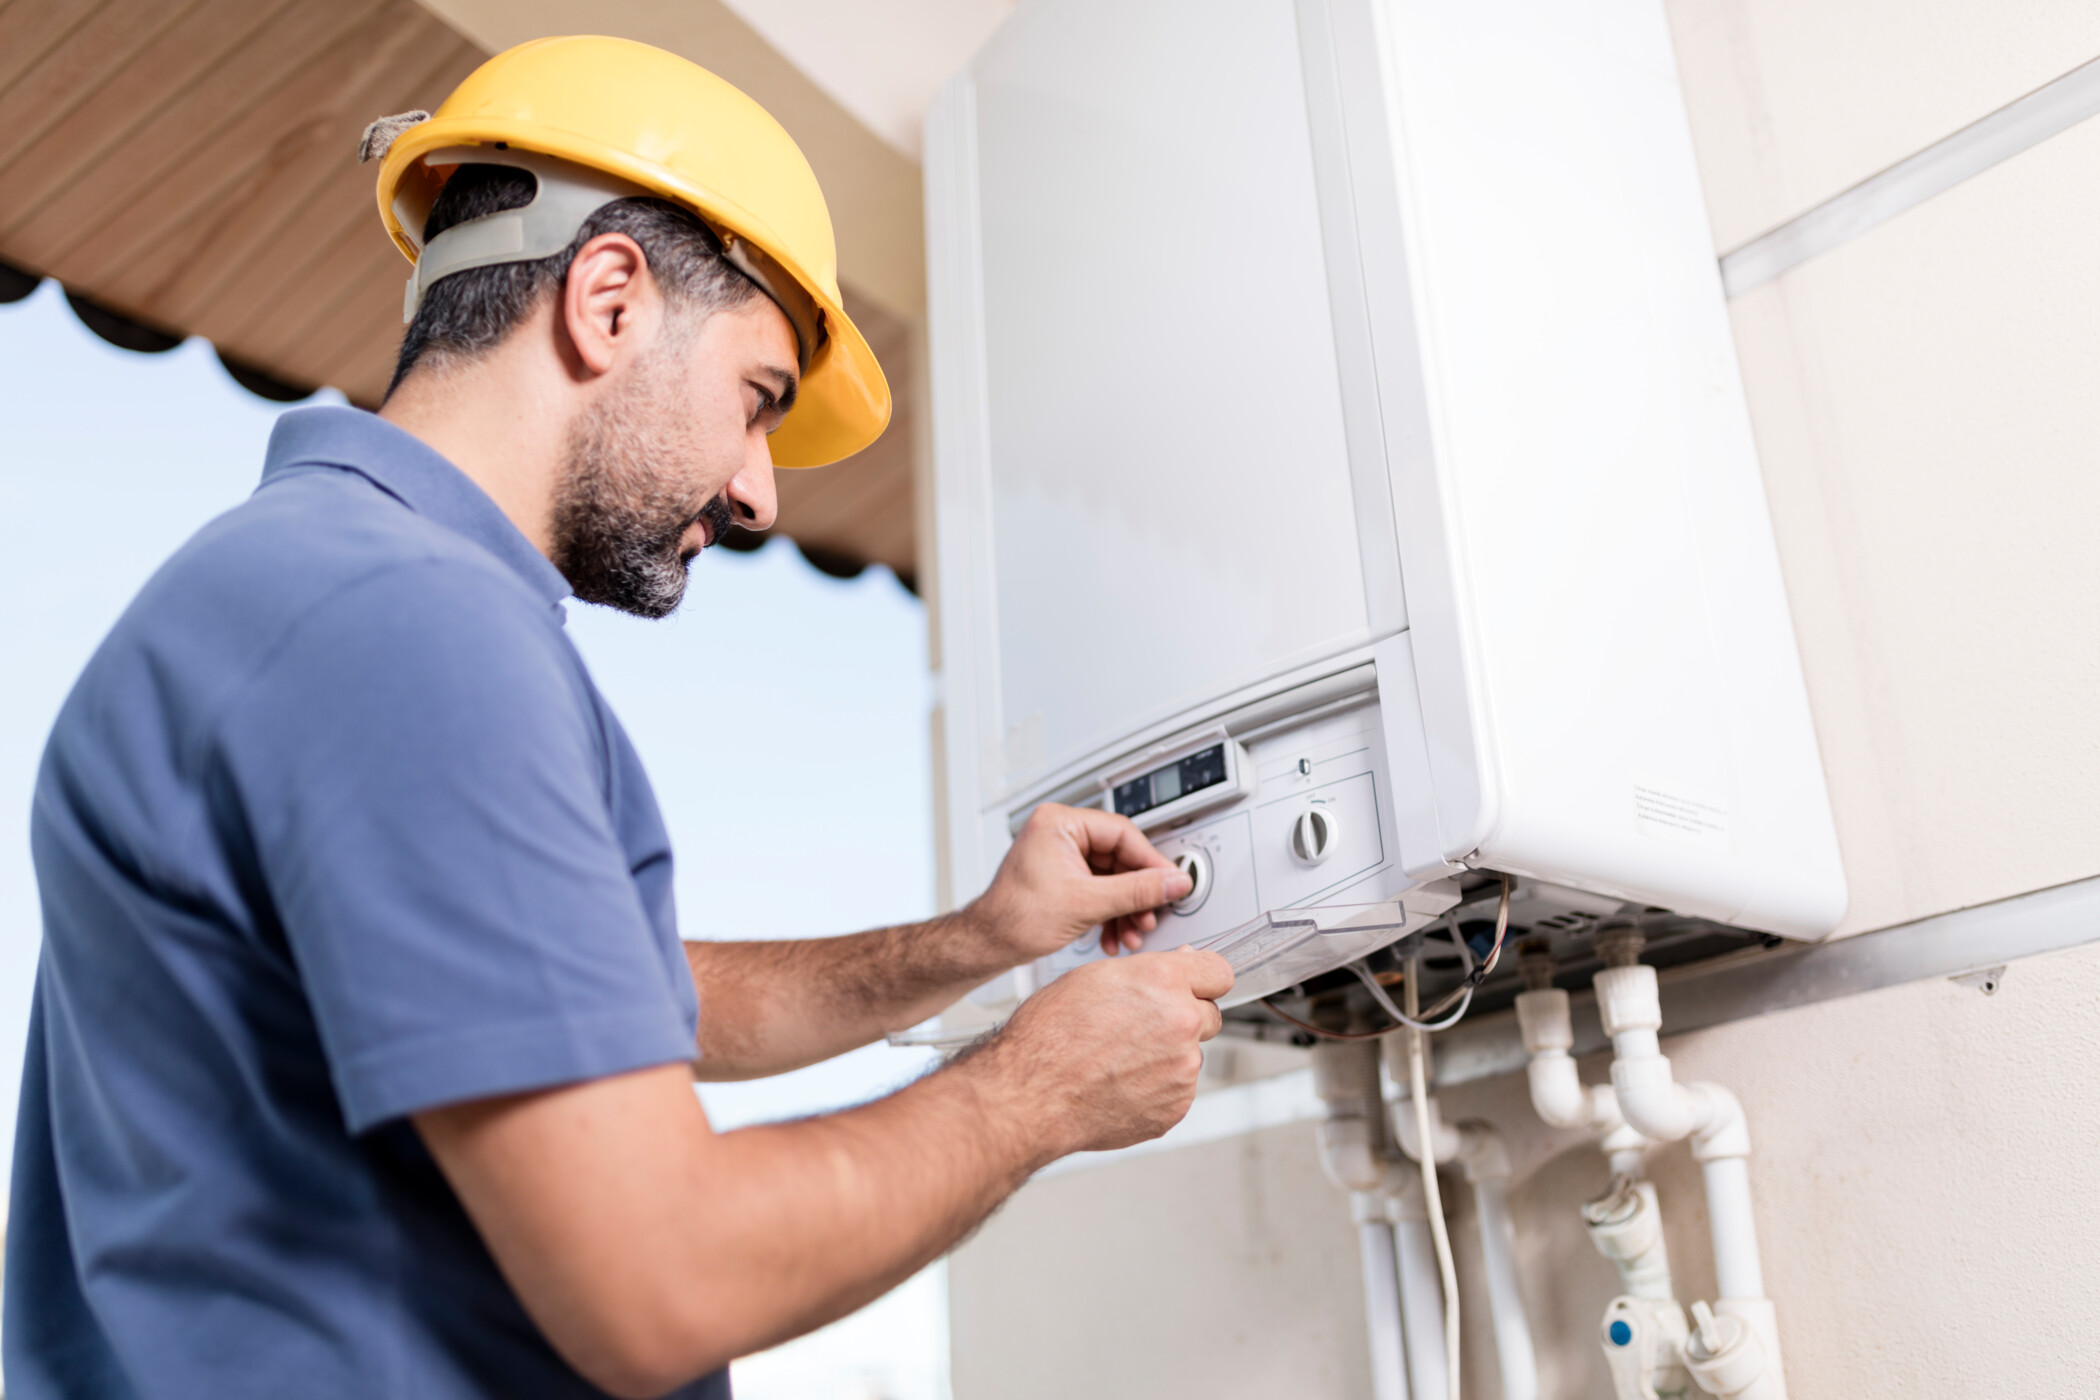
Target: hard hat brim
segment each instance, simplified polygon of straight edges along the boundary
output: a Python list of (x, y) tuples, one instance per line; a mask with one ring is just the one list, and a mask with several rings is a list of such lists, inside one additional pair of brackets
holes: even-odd
[(823, 312), (828, 338), (798, 386), (796, 404), (769, 439), (776, 468), (816, 467), (839, 461), (871, 445), (888, 425), (892, 410), (891, 392), (877, 358), (835, 293), (795, 261), (781, 238), (750, 210), (680, 179), (663, 165), (593, 139), (538, 124), (477, 115), (455, 118), (441, 116), (410, 128), (394, 141), (382, 164), (377, 191), (380, 213), (390, 236), (412, 264), (418, 256), (420, 232), (403, 226), (401, 209), (428, 208), (445, 177), (421, 163), (425, 154), (448, 147), (504, 145), (560, 158), (615, 174), (698, 213), (704, 220), (755, 243), (792, 276)]

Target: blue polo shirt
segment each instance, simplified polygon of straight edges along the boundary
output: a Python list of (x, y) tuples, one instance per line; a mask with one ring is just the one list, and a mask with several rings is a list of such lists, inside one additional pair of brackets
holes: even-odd
[[(284, 414), (253, 498), (201, 530), (147, 584), (86, 667), (51, 733), (35, 793), (31, 833), (45, 926), (21, 1101), (6, 1257), (5, 1390), (11, 1400), (571, 1397), (598, 1394), (552, 1350), (525, 1314), (407, 1118), (431, 1107), (692, 1059), (698, 1010), (675, 926), (669, 841), (637, 755), (563, 630), (564, 580), (476, 485), (419, 440), (365, 412), (324, 406)], [(726, 1373), (681, 1394), (726, 1397)]]

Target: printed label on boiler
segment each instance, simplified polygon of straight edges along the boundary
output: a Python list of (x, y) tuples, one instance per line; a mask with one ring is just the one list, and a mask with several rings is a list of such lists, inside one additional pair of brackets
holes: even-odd
[(1722, 852), (1732, 849), (1729, 814), (1726, 808), (1637, 783), (1632, 790), (1635, 828), (1642, 834)]

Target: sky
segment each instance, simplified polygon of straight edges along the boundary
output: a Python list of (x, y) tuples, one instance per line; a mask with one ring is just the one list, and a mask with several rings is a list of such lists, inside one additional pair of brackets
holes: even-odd
[[(922, 918), (934, 908), (925, 609), (882, 568), (845, 582), (817, 573), (784, 541), (748, 554), (709, 551), (695, 565), (685, 607), (669, 621), (647, 622), (571, 601), (571, 632), (647, 765), (674, 844), (681, 929), (688, 938), (812, 937)], [(0, 1147), (10, 1149), (40, 931), (27, 834), (29, 799), (44, 739), (70, 685), (105, 632), (152, 570), (204, 522), (246, 498), (258, 478), (270, 427), (282, 409), (236, 386), (201, 339), (156, 356), (116, 349), (82, 327), (50, 281), (25, 300), (0, 307), (0, 531), (0, 595), (10, 599), (0, 636), (0, 1038)], [(850, 1319), (734, 1368), (739, 1400), (946, 1400), (944, 1280), (936, 1266)], [(780, 1078), (699, 1090), (717, 1129), (814, 1113), (873, 1098), (925, 1071), (930, 1054), (877, 1046)]]

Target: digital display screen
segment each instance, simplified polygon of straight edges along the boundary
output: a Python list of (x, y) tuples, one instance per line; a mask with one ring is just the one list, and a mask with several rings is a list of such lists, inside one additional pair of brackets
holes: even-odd
[(1224, 783), (1226, 779), (1225, 746), (1221, 743), (1119, 785), (1113, 791), (1114, 810), (1120, 815), (1135, 816), (1195, 792)]

